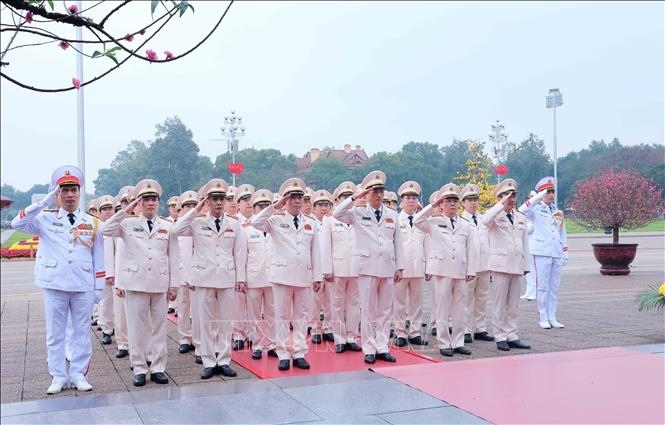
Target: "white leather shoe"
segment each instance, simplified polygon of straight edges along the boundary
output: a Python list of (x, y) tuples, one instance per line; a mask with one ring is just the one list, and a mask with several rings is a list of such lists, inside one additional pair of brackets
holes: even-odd
[(528, 294), (524, 293), (526, 294), (524, 294), (521, 296), (520, 297), (521, 300), (526, 300), (528, 296)]
[(545, 329), (550, 329), (551, 327), (550, 322), (546, 321), (540, 321), (539, 324), (540, 328)]
[(91, 391), (92, 389), (92, 385), (88, 382), (84, 376), (81, 376), (71, 381), (71, 388), (74, 388), (80, 391)]
[(565, 327), (564, 324), (561, 323), (555, 320), (550, 320), (549, 323), (550, 323), (552, 328), (563, 328)]
[(528, 302), (529, 301), (532, 301), (536, 299), (536, 297), (534, 296), (531, 296), (527, 297)]
[(53, 378), (51, 385), (49, 386), (47, 390), (47, 394), (51, 395), (59, 393), (66, 387), (67, 383), (68, 383), (66, 379), (58, 378)]

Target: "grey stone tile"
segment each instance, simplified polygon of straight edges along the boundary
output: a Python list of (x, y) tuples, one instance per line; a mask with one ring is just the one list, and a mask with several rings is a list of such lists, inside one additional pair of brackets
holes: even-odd
[(340, 406), (344, 406), (344, 410), (359, 416), (398, 411), (403, 410), (403, 406), (407, 406), (411, 409), (419, 409), (448, 406), (448, 404), (424, 393), (392, 379), (359, 381), (325, 384), (311, 386), (287, 388), (284, 391), (311, 409), (322, 418), (333, 418), (337, 416), (348, 416), (340, 411)]
[(137, 404), (136, 408), (145, 424), (214, 423), (284, 423), (301, 422), (317, 420), (321, 418), (282, 391), (274, 390), (194, 398)]
[(626, 348), (637, 351), (645, 353), (649, 353), (653, 354), (660, 353), (665, 353), (665, 344), (660, 343), (662, 344), (649, 344), (639, 345), (627, 347)]
[(398, 412), (377, 415), (381, 418), (392, 424), (489, 424), (491, 423), (456, 407), (451, 406)]
[(271, 379), (272, 382), (282, 388), (290, 388), (295, 387), (317, 385), (331, 383), (355, 381), (368, 380), (387, 379), (383, 376), (368, 370), (364, 370), (360, 371), (343, 372), (324, 374), (300, 376), (301, 377), (275, 378)]
[(125, 405), (123, 406), (111, 406), (72, 410), (67, 410), (6, 417), (2, 419), (3, 424), (105, 424), (144, 424), (132, 405)]
[(325, 419), (317, 421), (305, 422), (303, 424), (345, 424), (352, 424), (367, 425), (382, 424), (384, 425), (388, 423), (387, 421), (378, 416), (372, 415), (368, 415), (364, 416), (360, 416), (356, 417), (352, 416), (344, 417), (337, 417), (330, 419)]

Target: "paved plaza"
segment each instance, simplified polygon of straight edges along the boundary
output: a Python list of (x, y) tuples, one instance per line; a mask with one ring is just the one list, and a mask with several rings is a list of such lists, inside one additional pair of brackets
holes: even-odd
[[(368, 370), (292, 378), (261, 380), (237, 364), (231, 364), (239, 372), (236, 378), (215, 377), (207, 381), (200, 380), (201, 366), (195, 364), (192, 354), (178, 354), (177, 327), (168, 322), (168, 363), (166, 372), (172, 382), (164, 387), (150, 382), (143, 388), (134, 387), (128, 359), (115, 359), (115, 344), (101, 345), (101, 333), (93, 327), (93, 357), (88, 379), (94, 388), (90, 394), (69, 390), (49, 397), (45, 392), (51, 380), (47, 372), (43, 299), (40, 289), (33, 285), (33, 261), (2, 261), (1, 265), (1, 381), (2, 423), (393, 423), (487, 423), (483, 419), (399, 382)], [(609, 235), (574, 235), (569, 237), (570, 260), (563, 273), (558, 319), (566, 325), (565, 329), (539, 329), (535, 301), (520, 301), (520, 337), (533, 346), (532, 350), (512, 350), (506, 353), (498, 351), (495, 344), (477, 341), (467, 345), (473, 351), (471, 356), (442, 359), (427, 328), (422, 328), (430, 343), (422, 353), (444, 361), (471, 361), (481, 358), (576, 350), (603, 347), (623, 347), (646, 346), (649, 352), (663, 353), (665, 338), (664, 312), (637, 312), (636, 294), (646, 286), (665, 282), (665, 234), (660, 233), (623, 233), (621, 243), (639, 243), (637, 255), (629, 276), (601, 276), (591, 250), (591, 243), (612, 241)], [(426, 319), (430, 311), (429, 291), (425, 293)]]

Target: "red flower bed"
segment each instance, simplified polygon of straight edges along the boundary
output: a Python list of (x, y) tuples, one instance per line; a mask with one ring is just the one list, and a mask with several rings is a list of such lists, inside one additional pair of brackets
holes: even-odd
[(8, 248), (2, 248), (0, 251), (0, 258), (31, 258), (31, 252), (33, 257), (36, 253), (36, 251), (28, 249), (17, 249), (11, 250)]

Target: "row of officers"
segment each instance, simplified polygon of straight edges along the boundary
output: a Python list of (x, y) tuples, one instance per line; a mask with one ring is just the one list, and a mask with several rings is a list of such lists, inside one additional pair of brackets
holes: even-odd
[[(425, 208), (420, 205), (421, 189), (416, 181), (403, 182), (396, 193), (401, 202), (399, 214), (385, 190), (386, 176), (381, 170), (369, 173), (359, 185), (343, 181), (332, 194), (324, 190), (311, 191), (299, 177), (285, 180), (277, 194), (245, 184), (234, 188), (221, 179), (212, 179), (197, 191), (187, 191), (168, 200), (170, 217), (157, 216), (162, 190), (158, 182), (148, 178), (111, 196), (96, 198), (93, 214), (80, 212), (65, 195), (72, 184), (62, 184), (62, 175), (77, 176), (79, 190), (83, 175), (76, 167), (60, 167), (54, 174), (49, 198), (27, 208), (12, 225), (41, 235), (35, 270), (38, 285), (48, 290), (98, 293), (102, 342), (108, 345), (115, 334), (118, 357), (129, 356), (136, 386), (144, 385), (148, 374), (153, 382), (166, 383), (166, 313), (168, 301), (177, 303), (181, 354), (194, 349), (197, 363), (203, 364), (201, 378), (237, 375), (230, 365), (232, 351), (250, 347), (252, 358), (276, 357), (278, 370), (307, 369), (308, 333), (312, 343), (334, 342), (335, 352), (362, 351), (364, 363), (397, 361), (390, 351), (392, 333), (396, 347), (428, 344), (421, 334), (424, 282), (431, 282), (433, 327), (439, 324), (436, 339), (441, 356), (472, 353), (464, 344), (474, 340), (495, 341), (499, 350), (531, 348), (518, 337), (518, 304), (522, 278), (537, 264), (529, 253), (529, 232), (536, 248), (562, 266), (567, 257), (563, 216), (552, 204), (554, 185), (549, 176), (538, 183), (536, 195), (516, 210), (517, 182), (507, 178), (494, 189), (498, 202), (483, 215), (478, 212), (479, 187), (471, 183), (461, 188), (450, 182), (431, 195)], [(69, 313), (54, 315), (56, 326), (47, 324), (47, 345), (53, 390), (81, 381), (81, 371), (89, 355), (81, 356), (82, 326), (72, 307)], [(84, 275), (79, 288), (60, 288), (66, 284), (45, 277), (50, 266), (56, 268), (81, 245), (89, 250), (89, 291), (83, 291)], [(538, 280), (538, 304), (541, 327), (564, 327), (556, 319), (556, 286)], [(66, 342), (52, 333), (66, 324), (68, 315), (72, 325), (69, 373), (61, 373)], [(48, 240), (57, 234), (64, 248), (50, 250)], [(492, 303), (491, 329), (486, 328), (488, 302)], [(45, 295), (47, 312), (56, 308)], [(42, 210), (53, 200), (59, 209)], [(488, 300), (490, 282), (495, 286), (492, 300)], [(73, 373), (71, 365), (82, 359)]]

